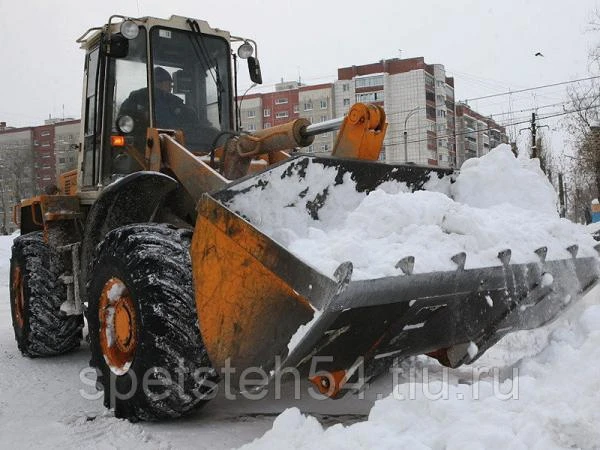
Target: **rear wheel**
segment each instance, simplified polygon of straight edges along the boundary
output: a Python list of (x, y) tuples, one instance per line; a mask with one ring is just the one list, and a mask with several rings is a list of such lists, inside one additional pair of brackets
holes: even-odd
[(99, 383), (104, 391), (104, 402), (107, 407), (114, 408), (116, 416), (133, 420), (157, 420), (181, 416), (204, 404), (212, 395), (218, 379), (210, 364), (201, 339), (196, 315), (189, 248), (192, 233), (157, 224), (139, 224), (121, 227), (110, 232), (98, 248), (90, 273), (88, 288), (88, 323), (92, 356), (91, 365), (96, 368)]
[(59, 255), (45, 243), (41, 232), (35, 232), (14, 238), (10, 268), (10, 298), (13, 326), (18, 347), (24, 355), (32, 357), (54, 356), (65, 353), (79, 346), (82, 334), (83, 320), (82, 315), (67, 315), (60, 310), (61, 306), (67, 298), (66, 286), (58, 279), (63, 272), (63, 264)]

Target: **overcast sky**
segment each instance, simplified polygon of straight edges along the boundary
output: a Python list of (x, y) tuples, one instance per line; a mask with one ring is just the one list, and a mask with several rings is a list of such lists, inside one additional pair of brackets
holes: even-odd
[[(365, 1), (263, 0), (229, 1), (165, 0), (63, 0), (54, 2), (45, 0), (0, 0), (0, 31), (2, 38), (0, 49), (0, 120), (14, 126), (39, 125), (50, 115), (57, 117), (65, 116), (79, 118), (83, 57), (75, 39), (90, 27), (103, 25), (111, 14), (166, 17), (175, 14), (207, 20), (211, 26), (228, 30), (233, 34), (251, 38), (257, 41), (265, 86), (300, 77), (304, 83), (313, 84), (335, 80), (338, 67), (365, 64), (388, 58), (424, 56), (427, 63), (441, 63), (455, 80), (457, 100), (587, 77), (587, 56), (589, 49), (600, 41), (599, 33), (588, 31), (590, 18), (598, 4), (598, 0), (505, 0), (501, 2), (480, 0), (430, 0), (425, 2), (394, 0)], [(491, 114), (557, 103), (564, 100), (565, 86), (469, 103), (484, 114)], [(249, 85), (245, 80), (241, 92)], [(544, 56), (533, 56), (540, 51)]]

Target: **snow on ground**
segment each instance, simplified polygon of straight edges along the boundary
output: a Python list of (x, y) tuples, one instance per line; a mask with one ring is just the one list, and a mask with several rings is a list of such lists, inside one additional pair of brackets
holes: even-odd
[[(453, 370), (444, 369), (435, 361), (423, 356), (402, 361), (394, 372), (373, 383), (363, 394), (353, 394), (336, 401), (312, 399), (306, 380), (300, 386), (301, 398), (296, 399), (293, 385), (284, 386), (280, 397), (272, 388), (264, 400), (230, 399), (223, 391), (201, 411), (181, 420), (162, 423), (131, 423), (117, 419), (103, 407), (87, 371), (89, 352), (85, 341), (78, 351), (57, 358), (29, 359), (20, 356), (14, 340), (9, 307), (8, 278), (11, 237), (0, 237), (0, 448), (184, 448), (205, 449), (234, 448), (246, 444), (249, 449), (322, 448), (493, 449), (516, 448), (600, 448), (600, 311), (600, 285), (595, 288), (552, 324), (536, 330), (519, 332), (506, 337), (472, 365)], [(272, 225), (273, 237), (310, 255), (309, 260), (330, 261), (323, 264), (325, 273), (339, 258), (352, 260), (364, 277), (379, 276), (388, 268), (379, 265), (369, 272), (371, 249), (384, 248), (397, 261), (406, 250), (417, 257), (417, 270), (431, 270), (444, 265), (451, 254), (466, 250), (472, 264), (490, 261), (493, 253), (510, 246), (516, 258), (531, 258), (532, 249), (548, 244), (550, 257), (564, 257), (564, 247), (579, 242), (583, 255), (591, 254), (594, 243), (584, 229), (556, 217), (554, 193), (544, 184), (535, 161), (509, 159), (504, 149), (466, 165), (456, 184), (430, 185), (428, 191), (410, 195), (398, 184), (390, 183), (366, 197), (356, 196), (351, 182), (338, 186), (323, 211), (321, 225), (294, 209), (275, 206), (254, 220), (264, 226)], [(340, 237), (352, 220), (361, 222), (345, 236), (351, 244), (330, 234), (329, 224)], [(281, 191), (284, 207), (298, 193)], [(386, 217), (399, 214), (403, 223), (393, 225)], [(283, 214), (292, 216), (287, 228), (280, 226)], [(315, 173), (311, 182), (317, 186), (323, 174)], [(533, 226), (539, 239), (522, 230)], [(423, 244), (427, 239), (437, 243), (429, 248)], [(383, 216), (374, 215), (373, 208), (380, 208)], [(377, 240), (364, 244), (374, 234)], [(385, 241), (392, 234), (396, 242)]]
[(600, 232), (600, 222), (595, 222), (597, 223), (592, 223), (588, 225), (587, 224), (587, 228), (588, 232), (592, 234)]
[[(564, 448), (600, 449), (600, 383), (598, 359), (600, 355), (600, 289), (596, 287), (576, 309), (553, 326), (530, 332), (521, 332), (507, 337), (474, 365), (447, 372), (434, 367), (422, 357), (416, 359), (416, 365), (403, 367), (404, 377), (389, 396), (376, 402), (366, 421), (346, 426), (341, 424), (325, 428), (315, 419), (295, 408), (288, 409), (276, 419), (272, 429), (261, 438), (248, 445), (243, 449), (306, 449), (321, 448), (400, 449), (537, 449), (544, 450)], [(523, 357), (508, 365), (502, 360)], [(423, 383), (423, 375), (430, 371), (428, 383)], [(535, 355), (526, 359), (528, 353)]]
[[(600, 448), (600, 435), (596, 425), (600, 420), (600, 285), (575, 305), (554, 324), (537, 330), (520, 332), (507, 336), (473, 365), (447, 371), (430, 359), (423, 356), (401, 363), (399, 372), (376, 381), (365, 393), (365, 399), (350, 394), (339, 400), (294, 399), (291, 390), (285, 387), (280, 400), (275, 400), (273, 395), (259, 401), (244, 399), (228, 400), (221, 395), (191, 417), (164, 423), (132, 423), (114, 418), (94, 395), (88, 381), (82, 382), (79, 374), (88, 367), (89, 351), (85, 343), (74, 353), (49, 359), (30, 359), (22, 357), (16, 347), (10, 319), (8, 280), (11, 237), (0, 237), (0, 448), (123, 449), (229, 449), (251, 443), (248, 448), (261, 449), (312, 448), (453, 448), (485, 448), (494, 449), (517, 448)], [(511, 375), (513, 369), (518, 369), (518, 399), (500, 400), (489, 394), (495, 389), (510, 398), (512, 384), (494, 385), (494, 379), (503, 380)], [(428, 392), (420, 382), (426, 371), (431, 381)], [(406, 395), (408, 401), (395, 398), (393, 392)], [(447, 399), (434, 399), (441, 390)], [(302, 383), (302, 393), (309, 385)], [(401, 387), (393, 391), (394, 382)], [(478, 391), (479, 401), (473, 398)]]
[[(466, 268), (500, 265), (497, 255), (501, 250), (512, 249), (512, 263), (537, 262), (535, 250), (544, 246), (548, 248), (548, 260), (570, 258), (567, 247), (578, 243), (580, 256), (598, 256), (593, 247), (597, 244), (583, 226), (574, 224), (558, 215), (556, 193), (539, 167), (539, 160), (516, 159), (508, 145), (501, 145), (482, 157), (468, 160), (463, 166), (455, 183), (430, 183), (426, 190), (413, 193), (402, 183), (387, 182), (368, 194), (357, 192), (349, 173), (345, 174), (343, 184), (333, 184), (337, 169), (310, 163), (305, 178), (291, 179), (282, 177), (287, 165), (264, 174), (261, 188), (239, 193), (227, 205), (245, 217), (264, 233), (278, 241), (308, 264), (330, 277), (342, 262), (351, 261), (354, 267), (353, 279), (369, 279), (403, 274), (396, 264), (402, 258), (410, 255), (415, 257), (414, 273), (456, 269), (450, 258), (459, 252), (467, 252)], [(325, 204), (319, 211), (319, 220), (314, 220), (307, 212), (307, 202), (312, 201), (327, 188), (328, 194)], [(238, 189), (242, 190), (247, 186), (243, 183)]]

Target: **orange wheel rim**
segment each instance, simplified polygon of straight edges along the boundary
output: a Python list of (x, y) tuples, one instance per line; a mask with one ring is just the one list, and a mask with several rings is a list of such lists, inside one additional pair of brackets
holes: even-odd
[(23, 284), (22, 273), (21, 269), (18, 265), (13, 272), (12, 281), (12, 286), (14, 294), (14, 314), (15, 320), (19, 328), (24, 328), (24, 297)]
[(113, 277), (106, 282), (102, 290), (99, 304), (100, 344), (105, 360), (113, 372), (118, 375), (126, 373), (132, 363), (137, 345), (137, 323), (134, 303), (125, 284), (120, 279)]

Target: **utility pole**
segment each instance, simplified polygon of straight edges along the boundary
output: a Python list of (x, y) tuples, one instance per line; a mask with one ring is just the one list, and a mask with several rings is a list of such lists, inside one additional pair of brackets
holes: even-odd
[(537, 132), (538, 128), (542, 128), (544, 127), (549, 128), (549, 126), (547, 125), (538, 126), (536, 122), (536, 112), (532, 113), (531, 123), (530, 127), (520, 129), (519, 132), (526, 130), (530, 130), (532, 135), (532, 143), (531, 147), (532, 151), (531, 154), (531, 158), (537, 158), (541, 156), (538, 154), (537, 141)]
[(534, 111), (532, 114), (531, 128), (532, 136), (532, 158), (536, 158), (538, 157), (537, 153), (536, 136), (536, 115)]
[(559, 172), (558, 176), (559, 190), (560, 212), (560, 217), (566, 217), (566, 202), (565, 187), (563, 181), (563, 174)]

